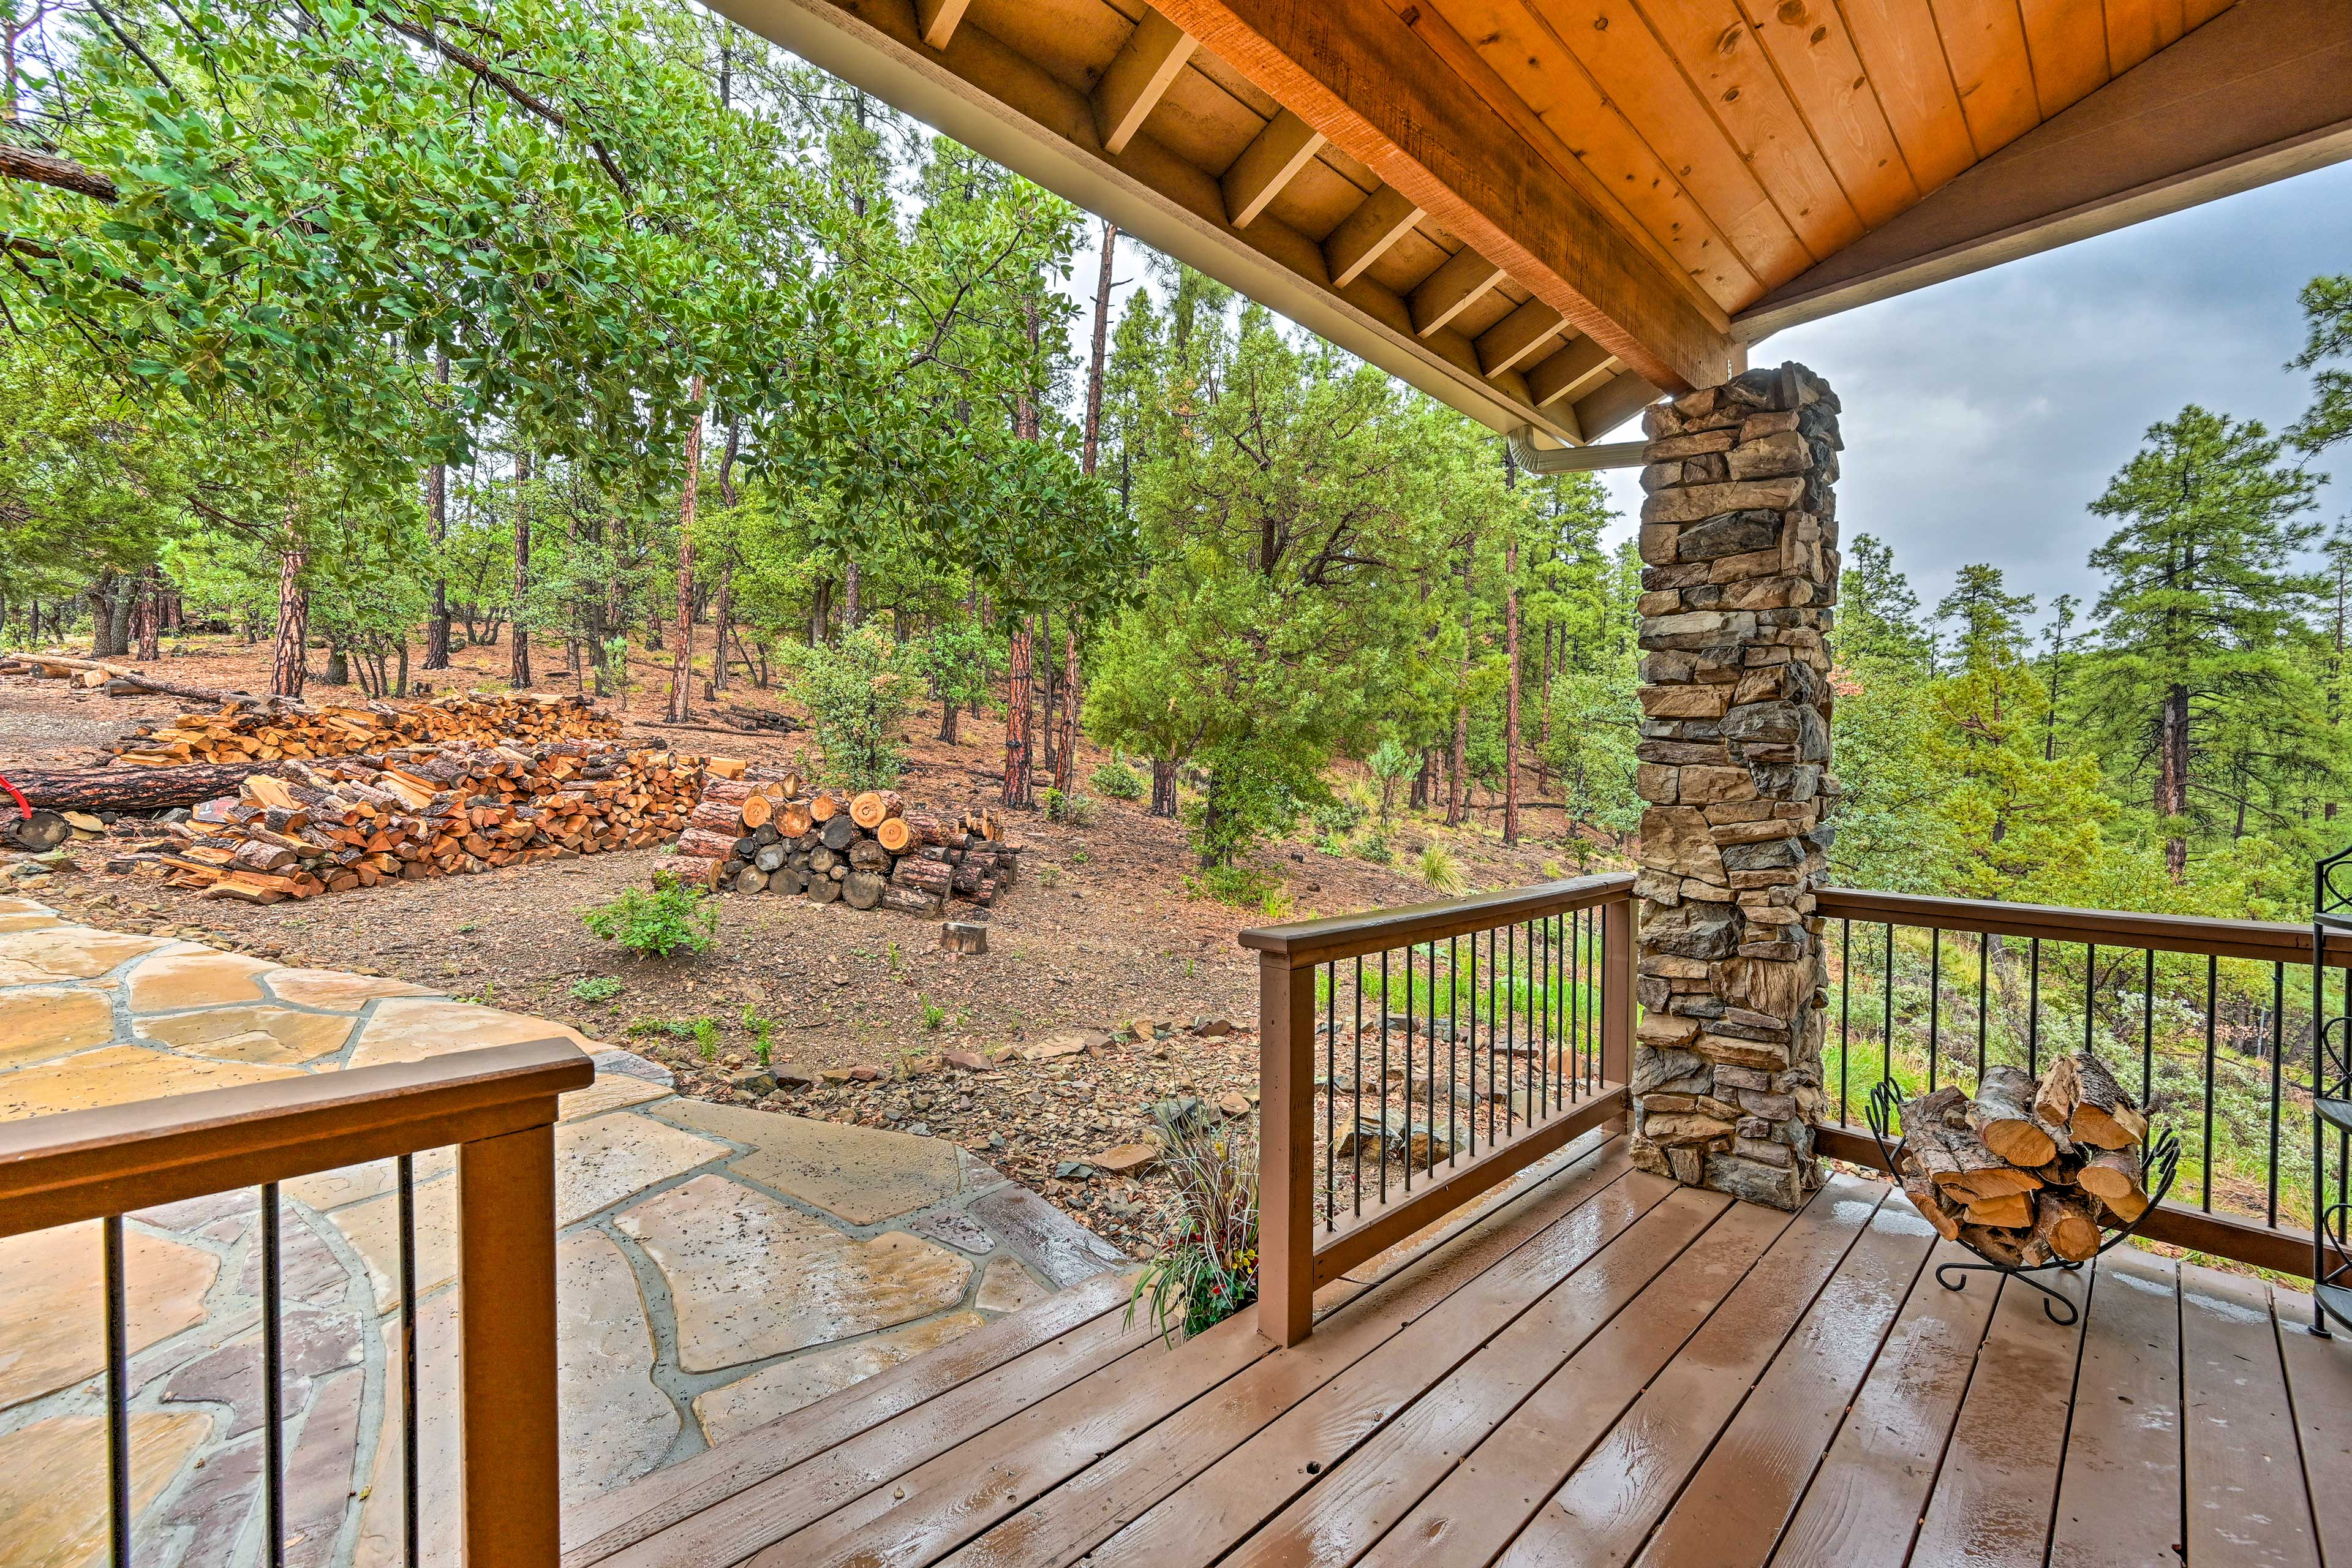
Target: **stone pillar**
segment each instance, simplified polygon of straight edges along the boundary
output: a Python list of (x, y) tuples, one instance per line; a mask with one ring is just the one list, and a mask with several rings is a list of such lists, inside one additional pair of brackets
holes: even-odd
[(1839, 571), (1833, 489), (1838, 471), (1837, 399), (1811, 372), (1789, 363), (1648, 408), (1640, 551), (1646, 566), (1639, 605), (1643, 723), (1637, 785), (1643, 800), (1638, 995), (1644, 1010), (1633, 1049), (1634, 1161), (1683, 1182), (1792, 1209), (1820, 1184), (1811, 1122), (1823, 1105), (1820, 1058), (1826, 973), (1814, 894), (1832, 833), (1825, 821), (1837, 788), (1830, 769), (1829, 636)]

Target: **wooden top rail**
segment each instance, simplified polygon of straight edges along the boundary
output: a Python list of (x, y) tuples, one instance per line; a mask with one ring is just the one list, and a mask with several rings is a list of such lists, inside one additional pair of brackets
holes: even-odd
[(425, 1059), (178, 1095), (0, 1123), (0, 1237), (446, 1145), (466, 1143), (554, 1122), (559, 1094), (590, 1085), (594, 1066), (572, 1040), (561, 1037), (485, 1047)]
[[(2310, 925), (2002, 903), (1828, 887), (1818, 893), (1818, 910), (1822, 916), (1901, 925), (2292, 963), (2308, 963), (2313, 951)], [(2330, 967), (2352, 967), (2352, 933), (2330, 931), (2326, 934), (2326, 961)]]
[(1630, 898), (1633, 879), (1631, 873), (1616, 873), (1548, 882), (1528, 887), (1351, 915), (1299, 921), (1241, 931), (1238, 940), (1244, 947), (1287, 958), (1296, 967), (1454, 937), (1571, 910), (1591, 908)]

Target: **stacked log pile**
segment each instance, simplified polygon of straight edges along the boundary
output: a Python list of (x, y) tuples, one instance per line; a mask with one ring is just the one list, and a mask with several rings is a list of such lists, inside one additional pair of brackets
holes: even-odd
[(142, 725), (109, 748), (121, 763), (142, 767), (171, 766), (191, 763), (230, 763), (349, 756), (381, 752), (386, 748), (451, 743), (527, 745), (551, 742), (617, 737), (620, 722), (580, 696), (493, 693), (452, 695), (425, 701), (259, 710), (226, 705), (212, 713), (184, 713), (169, 725)]
[(882, 908), (927, 918), (940, 916), (950, 897), (990, 907), (1015, 880), (1019, 848), (1003, 841), (1002, 822), (993, 812), (910, 808), (895, 791), (868, 791), (853, 795), (824, 788), (803, 794), (794, 774), (754, 774), (740, 779), (709, 779), (672, 857), (657, 864), (655, 874), (723, 891), (802, 896), (816, 903), (843, 902), (860, 910)]
[(2039, 1081), (2014, 1066), (1989, 1068), (1973, 1099), (1951, 1085), (1906, 1101), (1902, 1113), (1903, 1140), (1896, 1173), (1917, 1209), (1945, 1238), (1963, 1240), (1997, 1263), (2023, 1268), (2086, 1260), (2099, 1250), (2104, 1227), (2132, 1223), (2149, 1206), (2143, 1163), (2148, 1121), (2096, 1058), (2084, 1054), (2059, 1058)]
[(249, 775), (237, 796), (205, 802), (185, 823), (158, 823), (164, 836), (108, 863), (109, 871), (158, 877), (172, 886), (204, 889), (205, 896), (262, 904), (374, 885), (388, 879), (415, 880), (597, 852), (654, 846), (684, 826), (708, 773), (741, 773), (743, 763), (656, 751), (629, 751), (604, 740), (567, 740), (534, 746), (401, 748), (316, 764), (292, 764), (286, 776)]

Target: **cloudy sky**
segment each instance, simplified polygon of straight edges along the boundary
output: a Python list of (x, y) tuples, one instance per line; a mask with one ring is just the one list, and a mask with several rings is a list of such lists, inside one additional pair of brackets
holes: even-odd
[[(2314, 274), (2352, 270), (2352, 164), (2339, 165), (1785, 332), (1757, 347), (1754, 363), (1800, 360), (1827, 376), (1845, 405), (1840, 514), (1847, 533), (1870, 532), (1889, 542), (1925, 604), (1932, 609), (1964, 563), (1990, 561), (2044, 607), (2061, 592), (2093, 600), (2099, 585), (2085, 559), (2110, 530), (2084, 510), (2138, 447), (2146, 428), (2194, 403), (2280, 428), (2307, 405), (2308, 375), (2284, 368), (2305, 341), (2296, 292)], [(2337, 451), (2318, 516), (2328, 521), (2352, 515), (2352, 452)], [(1068, 289), (1082, 301), (1078, 332), (1087, 331), (1097, 255), (1090, 246), (1077, 259)], [(1630, 472), (1604, 476), (1630, 528), (1640, 497)], [(1122, 297), (1145, 279), (1143, 258), (1129, 241), (1118, 252)]]

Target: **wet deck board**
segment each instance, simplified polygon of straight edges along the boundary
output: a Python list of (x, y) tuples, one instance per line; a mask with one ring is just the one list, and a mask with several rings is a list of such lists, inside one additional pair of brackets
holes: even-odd
[(2352, 1337), (2313, 1338), (2305, 1297), (2126, 1249), (2059, 1285), (2084, 1310), (2076, 1325), (2053, 1323), (2033, 1291), (1979, 1274), (1949, 1289), (1935, 1268), (1966, 1255), (1936, 1240), (1899, 1193), (1843, 1176), (1794, 1217), (1681, 1188), (1629, 1169), (1623, 1140), (1596, 1132), (1517, 1189), (1444, 1223), (1319, 1294), (1317, 1334), (1278, 1352), (1240, 1321), (1174, 1348), (1123, 1319), (1124, 1282), (1095, 1280), (597, 1503), (569, 1521), (566, 1568), (879, 1567), (1057, 1568), (1198, 1564), (1717, 1568), (2166, 1563), (2213, 1568), (2352, 1563)]

